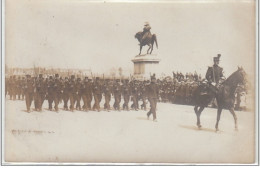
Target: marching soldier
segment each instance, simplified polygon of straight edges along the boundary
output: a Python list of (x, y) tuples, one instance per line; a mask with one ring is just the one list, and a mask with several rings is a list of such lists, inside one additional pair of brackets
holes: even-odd
[(14, 91), (14, 81), (13, 76), (10, 76), (9, 83), (9, 88), (8, 92), (10, 97), (10, 100), (14, 100), (13, 96), (14, 94), (13, 95)]
[(132, 108), (136, 110), (137, 112), (138, 108), (138, 87), (137, 80), (134, 80), (131, 87), (131, 92), (133, 104), (132, 103)]
[(39, 76), (38, 80), (35, 81), (35, 94), (34, 98), (35, 106), (36, 111), (42, 111), (42, 107), (45, 97), (46, 91), (46, 87), (44, 82), (44, 78), (43, 78), (42, 74), (39, 74)]
[(50, 111), (52, 111), (52, 104), (54, 100), (54, 81), (52, 76), (49, 76), (49, 80), (47, 82), (47, 96), (49, 108)]
[(146, 112), (146, 81), (142, 81), (144, 82), (140, 85), (140, 94), (143, 104), (142, 103), (141, 108), (145, 110)]
[(30, 75), (25, 76), (27, 77), (26, 81), (25, 90), (25, 97), (27, 112), (30, 113), (31, 109), (30, 111), (31, 104), (33, 100), (35, 85), (33, 80)]
[(153, 115), (153, 121), (157, 122), (156, 112), (157, 100), (159, 96), (159, 89), (157, 84), (156, 83), (156, 79), (153, 75), (151, 78), (151, 83), (148, 85), (146, 90), (147, 92), (148, 99), (150, 103), (150, 110), (147, 114), (147, 118), (149, 119), (149, 117), (152, 113)]
[(64, 81), (62, 77), (61, 78), (60, 76), (59, 81), (60, 92), (58, 96), (59, 98), (59, 103), (61, 103), (63, 99), (64, 83)]
[(86, 93), (87, 97), (87, 103), (88, 109), (92, 110), (91, 109), (91, 104), (93, 97), (93, 84), (94, 86), (92, 79), (89, 79), (87, 83), (87, 89), (86, 87), (87, 95)]
[(92, 86), (91, 79), (87, 79), (89, 78), (87, 77), (86, 76), (83, 82), (82, 89), (82, 97), (84, 105), (83, 104), (83, 108), (86, 112), (87, 111), (91, 109), (92, 93)]
[(69, 93), (70, 105), (70, 109), (73, 113), (74, 110), (74, 106), (76, 97), (76, 85), (75, 76), (73, 75), (72, 74), (70, 79), (69, 86)]
[(81, 108), (80, 101), (82, 96), (82, 92), (80, 91), (82, 91), (82, 87), (81, 78), (77, 78), (76, 89), (76, 108), (77, 110), (81, 110)]
[(22, 82), (21, 78), (19, 75), (16, 85), (17, 91), (18, 99), (21, 100), (22, 90), (22, 85), (21, 87)]
[(98, 110), (99, 113), (100, 111), (100, 102), (102, 98), (102, 87), (101, 83), (98, 76), (97, 78), (96, 76), (96, 80), (93, 86), (93, 93), (95, 102), (93, 108), (93, 110)]
[(82, 83), (82, 88), (81, 89), (83, 104), (82, 108), (84, 111), (88, 111), (87, 100), (87, 89), (88, 77), (85, 77), (85, 78)]
[(131, 89), (129, 84), (129, 80), (127, 79), (126, 79), (124, 84), (123, 87), (123, 94), (124, 100), (123, 109), (129, 111), (129, 106), (128, 106), (131, 94)]
[(54, 101), (54, 107), (56, 112), (58, 112), (58, 109), (59, 99), (61, 96), (61, 84), (59, 80), (59, 75), (57, 74), (55, 74), (55, 76), (54, 80), (52, 76), (49, 77), (49, 80), (47, 86), (48, 96), (49, 110), (52, 111), (52, 104)]
[(104, 86), (103, 87), (103, 91), (105, 98), (104, 109), (106, 109), (109, 113), (110, 109), (110, 103), (109, 105), (111, 98), (111, 93), (112, 95), (111, 90), (111, 88), (109, 83), (109, 79), (108, 78), (105, 82)]
[(65, 77), (65, 81), (63, 83), (63, 92), (62, 97), (63, 95), (64, 108), (67, 112), (68, 111), (68, 107), (69, 93), (70, 85), (68, 77)]
[(114, 105), (114, 109), (120, 111), (121, 94), (121, 88), (120, 81), (121, 80), (117, 79), (115, 85), (113, 87), (113, 92), (115, 100)]

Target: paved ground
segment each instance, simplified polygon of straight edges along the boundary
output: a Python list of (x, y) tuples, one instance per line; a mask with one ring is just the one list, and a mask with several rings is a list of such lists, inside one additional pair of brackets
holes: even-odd
[[(59, 113), (47, 111), (46, 109), (42, 112), (35, 112), (29, 113), (25, 112), (25, 101), (14, 101), (6, 100), (5, 135), (5, 155), (6, 161), (69, 162), (145, 162), (154, 163), (152, 162), (174, 163), (250, 163), (254, 162), (254, 133), (255, 126), (254, 113), (250, 112), (237, 112), (239, 129), (238, 132), (234, 130), (234, 124), (232, 115), (226, 110), (223, 111), (220, 123), (220, 132), (216, 133), (214, 128), (216, 117), (216, 109), (209, 108), (204, 111), (201, 118), (203, 128), (199, 131), (196, 126), (196, 117), (191, 106), (187, 106), (164, 103), (158, 103), (158, 122), (154, 122), (146, 119), (146, 111), (135, 111), (87, 112), (80, 111), (70, 112), (61, 110)], [(43, 107), (47, 108), (46, 100)]]

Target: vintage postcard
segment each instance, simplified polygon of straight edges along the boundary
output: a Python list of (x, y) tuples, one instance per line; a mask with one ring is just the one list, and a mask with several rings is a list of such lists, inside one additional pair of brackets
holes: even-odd
[(256, 24), (257, 4), (256, 0), (218, 1), (213, 0), (179, 1), (97, 1), (71, 0), (4, 0), (3, 16), (4, 42), (3, 64), (4, 72), (3, 77), (2, 106), (3, 164), (108, 164), (231, 164), (254, 165), (258, 164), (258, 133), (257, 80), (257, 28)]

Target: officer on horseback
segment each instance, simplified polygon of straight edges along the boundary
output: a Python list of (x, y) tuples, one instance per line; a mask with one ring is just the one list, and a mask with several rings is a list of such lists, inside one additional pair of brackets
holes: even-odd
[(218, 56), (213, 58), (214, 64), (213, 66), (208, 68), (206, 75), (206, 79), (208, 80), (209, 84), (214, 86), (218, 88), (221, 81), (224, 77), (223, 72), (223, 68), (219, 67), (219, 61), (221, 60), (219, 60), (221, 56), (221, 54), (218, 54)]
[[(214, 64), (213, 66), (208, 68), (206, 75), (206, 78), (208, 82), (209, 86), (209, 90), (215, 94), (217, 94), (218, 90), (219, 90), (220, 84), (224, 77), (223, 72), (223, 68), (219, 67), (219, 63), (221, 55), (222, 54), (218, 54), (217, 57), (215, 57), (213, 58)], [(210, 103), (211, 107), (217, 107), (217, 103), (215, 98), (213, 98)]]

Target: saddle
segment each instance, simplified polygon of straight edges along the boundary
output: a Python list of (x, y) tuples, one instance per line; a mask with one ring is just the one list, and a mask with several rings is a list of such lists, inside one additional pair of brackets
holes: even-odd
[(219, 87), (221, 86), (215, 86), (208, 83), (206, 84), (204, 83), (199, 86), (200, 87), (199, 91), (199, 95), (208, 95), (217, 94), (219, 90)]

